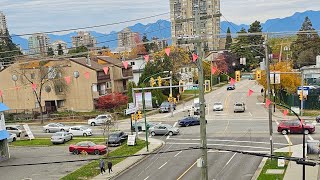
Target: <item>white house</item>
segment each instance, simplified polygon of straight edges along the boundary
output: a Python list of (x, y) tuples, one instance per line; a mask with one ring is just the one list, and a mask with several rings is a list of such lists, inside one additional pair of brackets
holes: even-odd
[(2, 112), (9, 110), (9, 108), (5, 105), (2, 103), (0, 103), (0, 162), (2, 161), (10, 158), (8, 143), (7, 139), (9, 138), (9, 134), (6, 130), (5, 123), (4, 113)]
[(132, 66), (133, 74), (133, 79), (131, 81), (135, 82), (135, 84), (138, 84), (139, 80), (140, 77), (143, 72), (143, 71), (145, 67), (146, 63), (143, 57), (139, 57), (139, 58), (128, 60), (128, 64)]
[(316, 61), (316, 65), (306, 66), (302, 67), (301, 70), (303, 73), (305, 79), (308, 83), (309, 84), (316, 84), (320, 83), (320, 55), (318, 55)]

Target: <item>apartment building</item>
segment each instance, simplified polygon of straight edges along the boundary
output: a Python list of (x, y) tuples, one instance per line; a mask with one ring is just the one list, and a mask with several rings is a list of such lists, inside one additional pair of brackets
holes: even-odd
[[(31, 84), (27, 78), (36, 84), (37, 92), (39, 92), (41, 74), (48, 72), (47, 76), (45, 76), (45, 83), (42, 88), (41, 104), (44, 108), (44, 112), (51, 113), (50, 112), (71, 110), (81, 112), (91, 111), (95, 109), (95, 104), (99, 97), (111, 93), (118, 92), (123, 93), (127, 91), (127, 87), (128, 80), (132, 78), (132, 69), (130, 65), (126, 70), (121, 61), (102, 56), (89, 59), (85, 57), (65, 59), (49, 59), (45, 61), (38, 59), (26, 59), (18, 61), (0, 72), (1, 79), (0, 80), (3, 102), (14, 111), (27, 110), (39, 111), (39, 104), (36, 100)], [(109, 67), (108, 75), (104, 73), (103, 67)], [(64, 78), (68, 77), (70, 81), (68, 84)], [(22, 77), (21, 73), (27, 75)]]
[(95, 38), (96, 37), (91, 36), (90, 32), (80, 31), (79, 31), (76, 36), (73, 36), (72, 39), (72, 47), (74, 48), (82, 46), (85, 46), (89, 48), (96, 47), (97, 42)]
[[(67, 54), (68, 52), (67, 43), (63, 41), (59, 40), (56, 41), (51, 44), (51, 47), (54, 53), (54, 55), (60, 55)], [(61, 54), (58, 53), (60, 52)]]
[(29, 51), (30, 55), (35, 56), (46, 56), (48, 51), (49, 46), (49, 42), (50, 40), (47, 34), (41, 33), (38, 33), (34, 34), (28, 38), (28, 43)]
[(208, 48), (208, 50), (217, 50), (219, 46), (219, 38), (218, 34), (220, 34), (220, 0), (170, 0), (170, 11), (171, 27), (172, 41), (173, 45), (178, 45), (182, 47), (188, 48), (192, 50), (194, 49), (194, 45), (189, 42), (199, 36), (196, 33), (195, 14), (197, 8), (201, 19), (200, 27), (201, 35), (205, 37), (204, 43), (204, 47)]
[(126, 51), (130, 51), (132, 48), (136, 47), (136, 43), (138, 39), (139, 41), (139, 33), (135, 32), (133, 32), (127, 27), (128, 28), (124, 28), (122, 31), (118, 32), (118, 49), (126, 49)]
[(4, 13), (0, 11), (0, 34), (4, 34), (6, 32), (7, 28), (6, 17)]

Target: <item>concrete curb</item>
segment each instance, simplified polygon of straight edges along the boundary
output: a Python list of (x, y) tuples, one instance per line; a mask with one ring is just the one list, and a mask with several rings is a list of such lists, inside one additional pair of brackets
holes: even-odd
[(262, 171), (263, 168), (268, 158), (264, 157), (266, 158), (263, 158), (256, 171), (251, 179), (252, 180), (256, 180), (259, 176)]
[[(108, 178), (111, 179), (115, 179), (117, 178), (129, 170), (133, 168), (141, 162), (148, 158), (151, 155), (144, 155), (146, 156), (141, 156), (141, 158), (140, 158), (135, 162), (127, 167), (128, 168), (121, 170), (123, 171), (120, 171), (112, 177)], [(166, 142), (162, 141), (161, 145), (157, 147), (150, 152), (149, 153), (155, 152), (156, 151), (162, 148), (165, 144), (165, 143)]]

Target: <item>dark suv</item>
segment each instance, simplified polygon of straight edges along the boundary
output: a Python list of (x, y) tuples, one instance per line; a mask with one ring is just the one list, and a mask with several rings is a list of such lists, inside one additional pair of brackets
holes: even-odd
[(278, 126), (278, 127), (277, 131), (285, 135), (289, 133), (303, 133), (307, 134), (315, 132), (315, 126), (311, 124), (305, 124), (304, 127), (304, 132), (303, 130), (301, 122), (299, 120), (296, 120), (292, 121), (282, 121)]
[(110, 134), (108, 140), (108, 145), (113, 146), (118, 146), (122, 144), (122, 142), (126, 141), (128, 137), (129, 136), (122, 131), (118, 131), (120, 132), (115, 132)]

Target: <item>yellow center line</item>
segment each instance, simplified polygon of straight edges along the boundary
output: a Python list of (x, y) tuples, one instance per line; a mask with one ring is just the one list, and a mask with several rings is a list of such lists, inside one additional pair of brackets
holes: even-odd
[(177, 180), (180, 180), (192, 167), (197, 163), (197, 159), (186, 171), (177, 178)]

